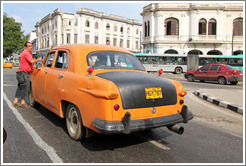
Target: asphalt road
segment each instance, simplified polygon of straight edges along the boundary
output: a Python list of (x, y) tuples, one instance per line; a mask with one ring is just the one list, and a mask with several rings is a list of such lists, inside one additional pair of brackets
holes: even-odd
[[(4, 69), (3, 74), (3, 121), (3, 126), (7, 132), (7, 139), (3, 146), (3, 163), (56, 163), (60, 162), (69, 163), (161, 163), (243, 163), (243, 116), (206, 102), (196, 97), (190, 93), (187, 96), (185, 101), (189, 108), (194, 113), (195, 118), (187, 124), (184, 124), (185, 131), (183, 135), (179, 135), (171, 132), (165, 127), (154, 129), (149, 131), (127, 134), (108, 135), (97, 134), (87, 140), (81, 141), (73, 141), (68, 135), (66, 130), (65, 121), (41, 106), (37, 108), (23, 109), (20, 108), (16, 109), (10, 105), (13, 100), (16, 88), (15, 69)], [(183, 84), (185, 89), (190, 92), (197, 88), (229, 88), (226, 86), (221, 86), (214, 83), (189, 83), (183, 79), (179, 78), (173, 78), (178, 75), (164, 74), (163, 76), (179, 80)], [(241, 84), (231, 88), (243, 89)]]

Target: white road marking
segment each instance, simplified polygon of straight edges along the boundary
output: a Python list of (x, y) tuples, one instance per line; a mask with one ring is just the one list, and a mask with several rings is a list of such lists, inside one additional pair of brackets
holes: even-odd
[(3, 86), (15, 86), (17, 85), (9, 84), (3, 84)]
[(166, 146), (161, 143), (157, 142), (159, 141), (154, 140), (150, 140), (150, 139), (143, 136), (139, 134), (135, 134), (137, 133), (134, 134), (146, 140), (156, 146), (162, 149), (166, 150), (170, 150), (170, 148)]
[(7, 103), (9, 107), (15, 115), (16, 117), (25, 128), (26, 130), (30, 135), (33, 139), (36, 144), (47, 153), (47, 154), (53, 163), (63, 163), (62, 159), (57, 155), (55, 150), (45, 142), (41, 139), (41, 138), (30, 125), (30, 124), (25, 121), (25, 120), (15, 107), (13, 107), (11, 102), (10, 101), (7, 97), (5, 93), (3, 91), (3, 97), (6, 102)]

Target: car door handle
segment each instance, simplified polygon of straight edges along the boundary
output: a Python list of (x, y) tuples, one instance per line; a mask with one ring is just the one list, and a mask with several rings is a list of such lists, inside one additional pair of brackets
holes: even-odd
[(48, 74), (48, 71), (44, 71), (45, 74)]
[(59, 77), (63, 78), (64, 76), (64, 74), (59, 74)]

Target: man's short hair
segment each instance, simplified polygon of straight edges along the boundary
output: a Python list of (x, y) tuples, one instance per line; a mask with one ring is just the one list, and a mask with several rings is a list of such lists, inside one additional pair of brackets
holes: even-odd
[(26, 42), (25, 45), (26, 48), (27, 46), (27, 44), (30, 43), (31, 45), (31, 42)]

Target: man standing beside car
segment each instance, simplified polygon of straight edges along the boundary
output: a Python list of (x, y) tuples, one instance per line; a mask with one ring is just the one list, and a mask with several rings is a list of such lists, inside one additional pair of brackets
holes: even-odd
[[(37, 59), (33, 59), (31, 51), (32, 51), (32, 44), (29, 42), (27, 42), (26, 41), (24, 50), (20, 56), (20, 63), (19, 68), (16, 72), (16, 77), (18, 82), (18, 86), (16, 90), (15, 98), (12, 105), (26, 108), (30, 108), (30, 106), (26, 103), (29, 103), (28, 98), (29, 100), (28, 94), (29, 96), (30, 90), (30, 73), (31, 73), (33, 68), (33, 64), (39, 61), (43, 61), (41, 57)], [(19, 103), (19, 100), (21, 100), (21, 103)]]

